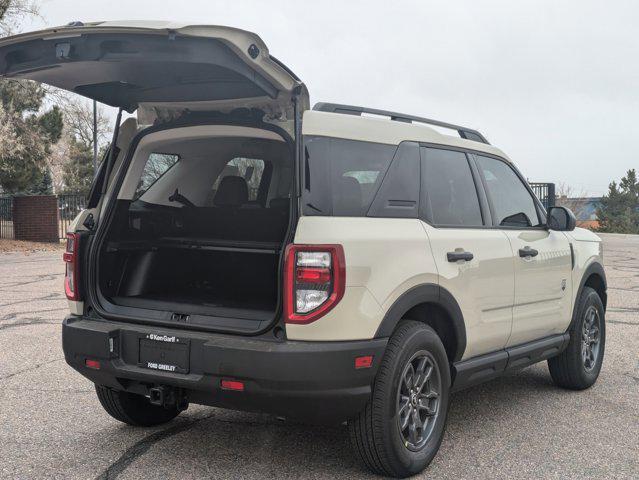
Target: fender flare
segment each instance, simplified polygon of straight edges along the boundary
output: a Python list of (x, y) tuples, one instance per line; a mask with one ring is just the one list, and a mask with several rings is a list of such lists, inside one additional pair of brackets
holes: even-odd
[(457, 343), (457, 350), (453, 356), (453, 361), (459, 361), (462, 357), (466, 348), (466, 330), (463, 315), (458, 303), (450, 292), (441, 286), (434, 284), (421, 284), (410, 289), (402, 294), (393, 304), (386, 313), (375, 335), (375, 338), (383, 338), (391, 336), (397, 325), (404, 316), (411, 308), (424, 303), (428, 303), (435, 304), (444, 309), (448, 314), (452, 320), (452, 325)]
[[(603, 266), (597, 261), (595, 261), (586, 268), (581, 278), (575, 299), (575, 303), (573, 306), (573, 312), (570, 324), (568, 330), (569, 332), (573, 327), (578, 318), (577, 303), (582, 294), (587, 279), (593, 274), (599, 275), (602, 279), (604, 287), (604, 291), (607, 290), (607, 280)], [(601, 298), (605, 310), (607, 306), (607, 298)]]

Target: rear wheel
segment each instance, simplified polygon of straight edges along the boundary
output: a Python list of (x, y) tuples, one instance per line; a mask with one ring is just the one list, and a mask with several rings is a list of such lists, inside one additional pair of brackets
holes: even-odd
[(597, 379), (600, 372), (603, 360), (605, 347), (605, 313), (602, 301), (596, 291), (589, 287), (584, 287), (581, 295), (577, 302), (577, 319), (570, 331), (570, 340), (568, 346), (564, 352), (558, 356), (548, 360), (549, 371), (555, 384), (564, 388), (579, 390), (585, 389), (593, 385)]
[(348, 422), (351, 442), (356, 455), (364, 465), (377, 474), (396, 477), (406, 477), (420, 472), (431, 462), (438, 450), (442, 440), (448, 409), (450, 381), (450, 370), (444, 346), (434, 330), (420, 322), (404, 320), (399, 326), (390, 340), (375, 381), (372, 398), (358, 417)]
[(153, 426), (163, 424), (168, 422), (175, 418), (180, 412), (177, 408), (165, 408), (160, 406), (152, 405), (149, 401), (149, 399), (144, 396), (122, 391), (118, 391), (99, 385), (95, 385), (96, 393), (101, 404), (108, 414), (117, 420), (132, 426)]

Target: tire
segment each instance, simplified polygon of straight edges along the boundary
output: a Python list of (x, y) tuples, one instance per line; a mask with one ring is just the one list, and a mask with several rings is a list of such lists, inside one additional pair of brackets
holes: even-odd
[(117, 420), (132, 426), (141, 426), (146, 427), (160, 425), (168, 422), (173, 419), (180, 413), (177, 408), (168, 409), (158, 406), (150, 404), (149, 399), (144, 396), (122, 391), (117, 391), (107, 387), (95, 385), (97, 396), (101, 404), (108, 414)]
[[(548, 360), (548, 365), (552, 379), (556, 385), (566, 389), (577, 390), (587, 389), (595, 383), (599, 375), (602, 366), (605, 348), (605, 311), (601, 299), (596, 291), (589, 287), (584, 287), (576, 306), (577, 317), (569, 332), (570, 340), (566, 349), (559, 355)], [(597, 335), (590, 326), (591, 322), (596, 324)], [(583, 343), (588, 343), (590, 347), (590, 355)], [(597, 320), (592, 320), (594, 314)]]
[[(348, 423), (351, 443), (356, 456), (369, 469), (376, 474), (401, 478), (417, 474), (430, 464), (441, 444), (449, 407), (450, 367), (444, 346), (434, 330), (425, 324), (409, 320), (403, 320), (391, 337), (375, 380), (371, 399), (362, 412)], [(423, 361), (427, 364), (423, 371), (430, 372), (430, 379), (423, 383), (422, 393), (436, 392), (438, 396), (422, 395), (419, 401), (415, 401), (415, 395), (410, 395), (407, 385), (415, 383), (402, 381), (402, 377), (422, 380), (424, 376), (411, 377), (409, 363), (417, 373)], [(426, 431), (422, 431), (419, 439), (410, 436), (410, 427), (403, 431), (399, 421), (414, 418), (401, 412), (407, 412), (411, 409), (418, 412), (420, 422), (427, 417)], [(400, 403), (406, 407), (400, 410)]]

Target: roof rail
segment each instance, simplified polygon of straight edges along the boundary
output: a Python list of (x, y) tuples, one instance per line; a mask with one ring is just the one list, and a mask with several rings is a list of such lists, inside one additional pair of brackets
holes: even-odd
[(319, 102), (314, 105), (313, 110), (326, 112), (346, 114), (359, 116), (363, 113), (390, 117), (391, 121), (398, 121), (408, 123), (416, 122), (451, 129), (457, 131), (461, 138), (489, 144), (487, 140), (481, 133), (476, 130), (448, 123), (421, 117), (394, 112), (364, 107), (330, 103)]

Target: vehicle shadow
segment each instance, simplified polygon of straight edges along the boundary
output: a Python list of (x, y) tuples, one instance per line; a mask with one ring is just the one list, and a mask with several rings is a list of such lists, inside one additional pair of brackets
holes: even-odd
[[(115, 465), (115, 472), (120, 473), (127, 469), (127, 477), (133, 477), (151, 472), (158, 477), (174, 477), (178, 466), (181, 478), (372, 478), (355, 460), (351, 451), (346, 426), (317, 426), (278, 420), (271, 416), (197, 407), (197, 412), (188, 414), (189, 420), (160, 432), (159, 438), (150, 442), (145, 448), (132, 447), (134, 455), (126, 456), (125, 465)], [(447, 431), (440, 453), (426, 473), (442, 460), (449, 464), (451, 460), (467, 453), (458, 443), (460, 439), (477, 438), (479, 428), (483, 437), (493, 435), (497, 443), (504, 424), (526, 427), (522, 422), (522, 405), (532, 414), (540, 414), (551, 389), (556, 392), (545, 365), (531, 368), (452, 395)]]

